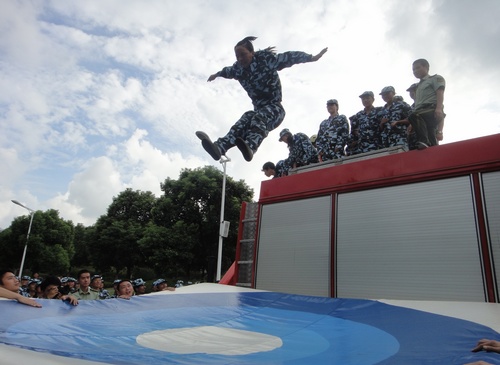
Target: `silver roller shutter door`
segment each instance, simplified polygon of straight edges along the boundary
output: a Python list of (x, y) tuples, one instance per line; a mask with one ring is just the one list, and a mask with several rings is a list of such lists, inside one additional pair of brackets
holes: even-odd
[(338, 196), (336, 263), (336, 296), (341, 297), (355, 298), (431, 300), (485, 301), (485, 296), (479, 257), (478, 242), (470, 178), (466, 176), (342, 194)]
[(266, 290), (308, 295), (330, 296), (330, 267), (331, 235), (330, 231), (331, 221), (331, 196), (320, 197), (273, 204), (262, 205), (259, 233), (259, 243), (257, 257), (256, 288)]
[(487, 173), (482, 175), (486, 217), (488, 228), (488, 235), (490, 242), (492, 253), (497, 289), (497, 301), (500, 301), (498, 290), (498, 286), (500, 282), (500, 172), (493, 172), (491, 173)]

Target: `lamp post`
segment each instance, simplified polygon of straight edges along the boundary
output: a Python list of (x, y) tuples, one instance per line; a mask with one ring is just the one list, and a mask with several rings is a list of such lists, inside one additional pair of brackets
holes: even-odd
[(229, 228), (229, 223), (224, 221), (225, 192), (226, 184), (226, 163), (232, 161), (224, 155), (219, 162), (223, 165), (223, 179), (222, 190), (221, 207), (220, 220), (219, 237), (218, 254), (217, 265), (216, 282), (219, 282), (221, 278), (222, 251), (223, 245), (223, 237), (227, 237), (227, 233)]
[(30, 212), (31, 217), (27, 235), (26, 243), (24, 249), (20, 266), (19, 273), (19, 277), (23, 277), (22, 276), (24, 265), (24, 263), (27, 251), (28, 243), (32, 225), (35, 210), (25, 206), (19, 202), (15, 200), (11, 200), (14, 204), (18, 205), (26, 209)]

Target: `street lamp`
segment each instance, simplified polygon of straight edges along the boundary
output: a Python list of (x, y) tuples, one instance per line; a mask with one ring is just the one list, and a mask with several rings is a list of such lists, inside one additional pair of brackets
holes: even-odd
[(35, 210), (25, 206), (16, 200), (11, 200), (14, 204), (18, 205), (26, 209), (30, 212), (31, 217), (27, 235), (26, 243), (24, 249), (24, 250), (19, 271), (19, 277), (22, 277), (23, 270), (24, 266), (24, 263), (26, 255), (30, 233), (32, 225)]
[(217, 265), (216, 282), (219, 282), (221, 278), (222, 251), (223, 245), (223, 237), (227, 237), (228, 233), (229, 226), (229, 222), (225, 222), (224, 219), (225, 194), (226, 182), (226, 163), (232, 161), (224, 155), (219, 162), (223, 165), (223, 179), (222, 190), (221, 207), (220, 220), (219, 237), (218, 254)]

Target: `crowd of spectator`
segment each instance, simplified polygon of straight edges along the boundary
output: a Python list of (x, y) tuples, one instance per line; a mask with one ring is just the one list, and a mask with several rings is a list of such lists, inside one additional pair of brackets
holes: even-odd
[(38, 298), (43, 299), (59, 299), (67, 302), (73, 305), (78, 305), (79, 300), (99, 300), (115, 298), (129, 299), (135, 295), (142, 295), (149, 292), (174, 291), (176, 287), (183, 286), (183, 281), (179, 280), (175, 286), (168, 286), (166, 280), (162, 278), (155, 280), (152, 285), (149, 291), (147, 287), (147, 282), (140, 278), (134, 280), (124, 279), (116, 279), (113, 284), (113, 294), (104, 288), (104, 280), (102, 276), (98, 274), (91, 275), (89, 270), (84, 269), (79, 271), (76, 278), (70, 277), (47, 276), (46, 278), (40, 278), (38, 274), (31, 276), (23, 276), (19, 279), (12, 270), (0, 270), (0, 296), (9, 299), (15, 299), (24, 304), (35, 306), (41, 305), (32, 299)]

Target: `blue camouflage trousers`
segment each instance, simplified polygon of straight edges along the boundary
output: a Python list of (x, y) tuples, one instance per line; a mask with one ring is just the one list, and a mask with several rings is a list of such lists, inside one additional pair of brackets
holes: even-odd
[(407, 129), (406, 125), (402, 125), (391, 127), (390, 123), (386, 123), (386, 124), (380, 134), (381, 142), (380, 148), (384, 148), (398, 146), (404, 146), (408, 147), (408, 138)]
[(225, 136), (218, 139), (215, 143), (220, 149), (222, 154), (224, 154), (231, 148), (235, 146), (236, 138), (241, 137), (255, 153), (265, 137), (267, 137), (268, 133), (278, 127), (284, 119), (285, 115), (285, 111), (280, 103), (275, 103), (273, 104), (269, 104), (252, 111), (245, 112), (235, 124), (231, 127), (229, 131)]
[(286, 176), (288, 175), (288, 171), (290, 168), (285, 162), (284, 160), (280, 160), (275, 166), (275, 178), (280, 177)]

